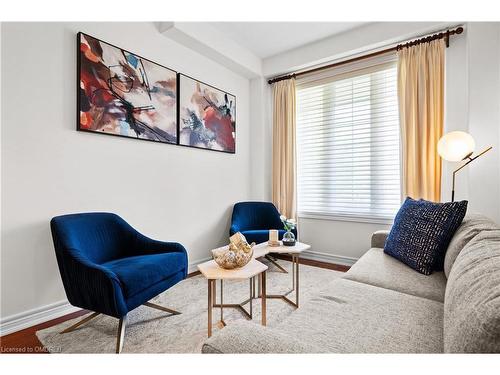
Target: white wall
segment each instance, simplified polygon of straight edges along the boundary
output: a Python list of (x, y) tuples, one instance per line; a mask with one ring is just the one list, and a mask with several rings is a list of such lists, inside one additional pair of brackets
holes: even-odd
[[(500, 23), (470, 23), (465, 25), (465, 33), (451, 39), (451, 46), (446, 52), (446, 97), (445, 132), (456, 130), (468, 131), (475, 138), (478, 150), (490, 145), (494, 149), (457, 175), (456, 199), (469, 199), (469, 212), (481, 212), (500, 222), (500, 172), (499, 138), (500, 118), (499, 114), (500, 96), (500, 81), (499, 77), (500, 55), (499, 37)], [(397, 22), (393, 23), (375, 23), (265, 59), (263, 63), (263, 71), (268, 77), (381, 47), (403, 39), (446, 28), (447, 24), (427, 22), (423, 23)], [(390, 228), (388, 224), (362, 223), (299, 218), (299, 235), (301, 240), (312, 245), (312, 257), (349, 264), (362, 255), (369, 247), (370, 235), (374, 230)], [(451, 195), (451, 173), (456, 164), (443, 162), (443, 200), (449, 200)], [(254, 169), (262, 174), (269, 174), (270, 163), (266, 164)], [(268, 130), (272, 128), (272, 120), (268, 114), (266, 126)], [(265, 195), (263, 199), (270, 199), (270, 195)], [(268, 185), (272, 182), (264, 180)]]
[(272, 137), (272, 129), (271, 90), (265, 78), (261, 77), (251, 80), (250, 88), (251, 94), (250, 101), (251, 113), (250, 117), (251, 129), (251, 177), (251, 194), (253, 200), (260, 200), (271, 201), (271, 195)]
[(304, 255), (305, 257), (338, 264), (351, 265), (365, 253), (370, 248), (371, 234), (377, 230), (386, 229), (390, 229), (390, 225), (375, 223), (371, 223), (331, 220), (304, 218), (299, 218), (298, 225), (300, 241), (311, 244), (311, 251)]
[[(462, 130), (470, 133), (476, 141), (476, 153), (492, 145), (493, 149), (457, 174), (456, 183), (456, 200), (467, 199), (469, 203), (468, 212), (480, 212), (500, 222), (500, 144), (499, 140), (500, 133), (500, 23), (478, 23), (467, 23), (463, 36), (452, 39), (452, 46), (446, 52), (446, 98), (445, 131)], [(443, 161), (442, 201), (451, 200), (452, 172), (460, 164)]]
[[(468, 89), (469, 83), (467, 42), (468, 38), (468, 27), (463, 34), (450, 40), (450, 48), (446, 49), (445, 86), (445, 104), (444, 133), (456, 130), (468, 132), (468, 120), (469, 110)], [(442, 188), (441, 197), (443, 201), (451, 201), (452, 173), (457, 164), (443, 161), (442, 166)], [(456, 178), (456, 199), (461, 199), (469, 195), (469, 180), (468, 167), (459, 173)]]
[[(1, 31), (2, 73), (2, 193), (1, 314), (2, 318), (65, 299), (49, 230), (49, 220), (55, 215), (87, 211), (109, 211), (118, 213), (140, 231), (154, 238), (182, 242), (188, 250), (190, 263), (210, 256), (208, 250), (226, 242), (232, 203), (250, 198), (250, 181), (249, 80), (225, 68), (161, 35), (153, 23), (20, 23), (4, 24)], [(76, 105), (76, 34), (82, 31), (235, 94), (237, 98), (237, 151), (235, 155), (75, 131)]]
[(500, 23), (469, 23), (467, 28), (468, 66), (468, 98), (469, 102), (468, 119), (468, 130), (476, 142), (476, 150), (480, 151), (487, 146), (493, 146), (493, 149), (467, 167), (469, 176), (468, 196), (462, 196), (469, 200), (470, 210), (482, 213), (500, 222), (500, 143), (498, 142), (500, 130), (500, 76), (499, 72), (500, 60), (500, 39), (499, 35)]

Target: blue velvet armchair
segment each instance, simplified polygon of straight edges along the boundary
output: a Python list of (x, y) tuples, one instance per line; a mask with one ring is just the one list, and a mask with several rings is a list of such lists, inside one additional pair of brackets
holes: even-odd
[[(279, 232), (279, 239), (281, 240), (286, 231), (284, 230), (282, 221), (281, 221), (279, 212), (273, 203), (267, 202), (249, 201), (236, 203), (233, 208), (230, 230), (230, 235), (239, 232), (243, 234), (249, 243), (253, 242), (258, 243), (269, 241), (269, 229), (277, 229)], [(288, 272), (270, 257), (265, 257), (269, 260), (284, 272)], [(297, 233), (294, 228), (293, 233), (297, 238)]]
[(120, 352), (122, 348), (128, 312), (143, 304), (173, 314), (179, 312), (148, 302), (152, 298), (173, 286), (187, 276), (187, 254), (185, 248), (179, 243), (157, 241), (142, 235), (117, 215), (110, 213), (81, 213), (54, 217), (50, 222), (58, 265), (67, 298), (72, 305), (95, 312), (83, 320), (68, 328), (61, 333), (71, 332), (82, 324), (102, 313), (119, 319), (116, 352)]

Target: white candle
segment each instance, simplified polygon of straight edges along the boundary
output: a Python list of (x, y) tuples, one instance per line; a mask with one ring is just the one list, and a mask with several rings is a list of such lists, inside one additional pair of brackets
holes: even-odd
[(278, 230), (269, 230), (269, 241), (273, 242), (277, 242), (278, 240)]

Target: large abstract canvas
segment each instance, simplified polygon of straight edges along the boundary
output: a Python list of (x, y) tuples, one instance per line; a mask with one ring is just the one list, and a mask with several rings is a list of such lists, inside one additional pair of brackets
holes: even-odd
[(82, 33), (78, 33), (78, 82), (79, 86), (78, 103), (78, 130), (88, 131), (160, 142), (177, 144), (177, 72), (127, 51)]
[(235, 153), (236, 121), (236, 100), (235, 96), (194, 79), (181, 74), (179, 74), (179, 144), (194, 147), (220, 151), (231, 153)]

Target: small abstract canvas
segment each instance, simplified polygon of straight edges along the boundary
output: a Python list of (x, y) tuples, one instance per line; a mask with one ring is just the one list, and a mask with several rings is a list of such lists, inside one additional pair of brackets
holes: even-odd
[(147, 140), (160, 142), (177, 144), (177, 73), (172, 70), (127, 51), (82, 33), (78, 33), (78, 82), (79, 86), (78, 101), (78, 130), (88, 131)]
[(194, 79), (181, 74), (179, 74), (179, 144), (194, 147), (231, 153), (235, 153), (236, 121), (236, 100), (235, 96)]

